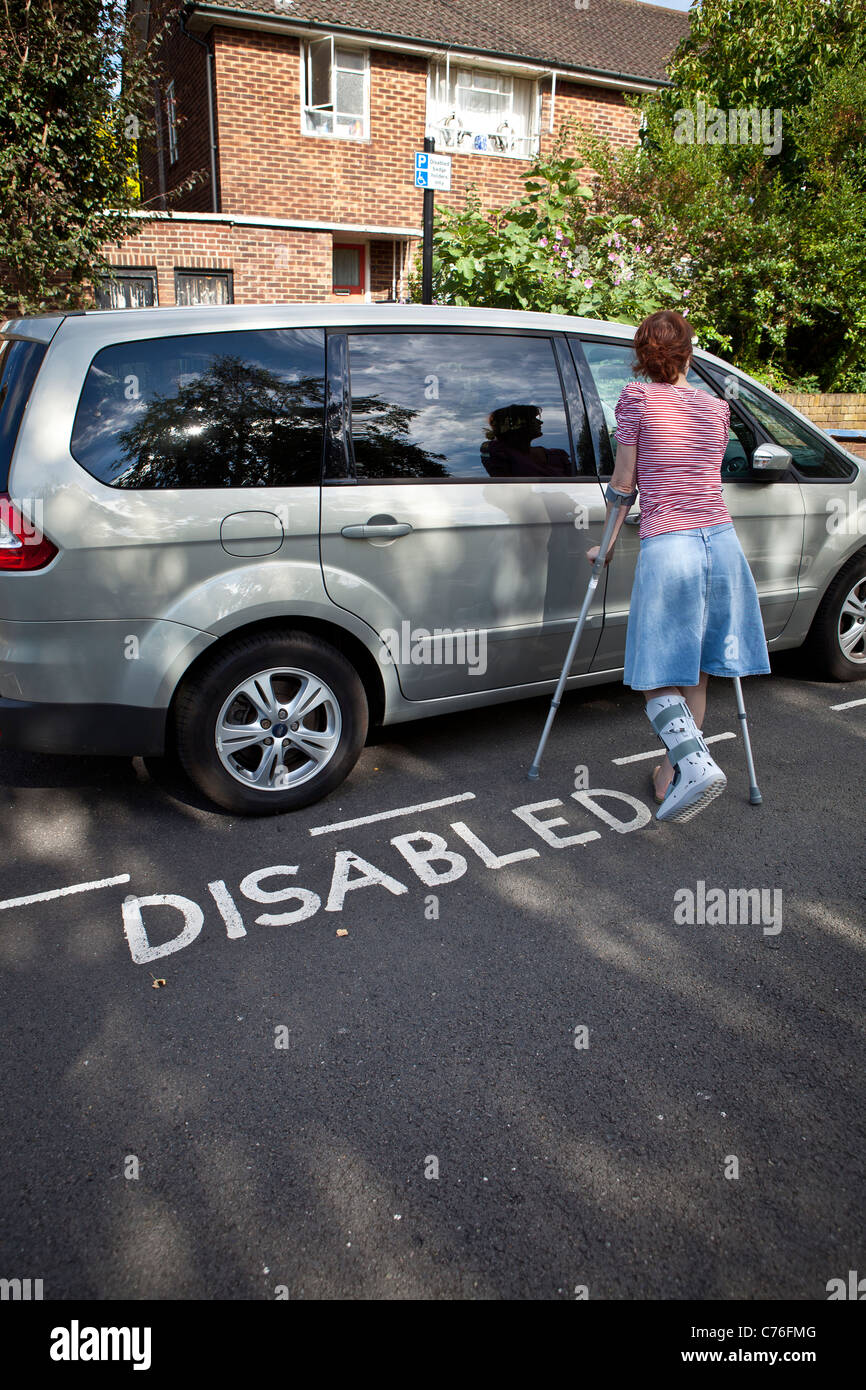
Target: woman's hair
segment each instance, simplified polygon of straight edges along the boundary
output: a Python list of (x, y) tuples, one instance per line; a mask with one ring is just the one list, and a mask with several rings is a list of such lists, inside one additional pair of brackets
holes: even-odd
[(681, 371), (685, 372), (692, 353), (692, 327), (680, 313), (670, 310), (654, 312), (643, 320), (636, 330), (633, 342), (636, 359), (633, 374), (648, 377), (651, 381), (673, 383)]

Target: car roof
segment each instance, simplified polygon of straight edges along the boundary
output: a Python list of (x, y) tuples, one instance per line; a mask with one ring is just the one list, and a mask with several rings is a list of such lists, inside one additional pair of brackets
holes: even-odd
[(371, 304), (300, 304), (231, 305), (75, 311), (70, 314), (50, 314), (7, 320), (0, 324), (0, 333), (50, 342), (62, 323), (65, 337), (76, 332), (90, 341), (102, 331), (107, 341), (221, 330), (280, 327), (369, 327), (379, 324), (461, 328), (475, 326), (578, 332), (606, 336), (632, 336), (634, 325), (549, 313), (455, 306), (406, 304), (384, 301)]

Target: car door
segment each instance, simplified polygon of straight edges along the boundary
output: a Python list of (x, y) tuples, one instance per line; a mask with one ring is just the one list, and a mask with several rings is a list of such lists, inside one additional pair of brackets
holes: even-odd
[[(752, 472), (751, 455), (765, 436), (735, 398), (731, 398), (731, 432), (722, 465), (723, 496), (756, 582), (767, 640), (780, 636), (794, 609), (798, 593), (798, 577), (803, 545), (803, 499), (792, 472), (782, 482), (768, 483)], [(598, 395), (603, 422), (600, 449), (608, 458), (605, 470), (612, 471), (616, 448), (614, 407), (625, 384), (632, 379), (633, 350), (631, 342), (587, 336), (572, 347), (584, 383), (588, 375)], [(604, 627), (593, 670), (622, 665), (630, 597), (639, 548), (639, 500), (620, 533), (615, 562), (610, 565), (604, 596)], [(690, 385), (723, 397), (736, 389), (726, 385), (725, 378), (712, 374), (697, 356), (687, 376)]]
[[(329, 335), (329, 453), (322, 495), (321, 554), (325, 586), (332, 601), (363, 619), (380, 637), (380, 660), (394, 662), (404, 696), (418, 701), (551, 681), (558, 676), (589, 573), (583, 552), (600, 537), (604, 516), (603, 498), (574, 368), (563, 340), (556, 334), (474, 329), (376, 328)], [(590, 616), (573, 668), (576, 675), (589, 669), (600, 633), (600, 602)]]

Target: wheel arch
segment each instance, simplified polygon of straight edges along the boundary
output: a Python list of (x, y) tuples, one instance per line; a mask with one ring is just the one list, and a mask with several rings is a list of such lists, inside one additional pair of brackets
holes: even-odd
[(831, 590), (848, 569), (859, 563), (866, 563), (866, 540), (865, 542), (847, 556), (839, 566), (831, 573), (818, 597), (807, 634), (807, 638), (811, 634), (815, 624), (821, 614), (823, 606)]
[(224, 633), (195, 657), (176, 682), (168, 708), (167, 733), (172, 733), (174, 714), (179, 693), (221, 651), (237, 639), (246, 638), (262, 633), (303, 632), (327, 642), (337, 650), (353, 665), (361, 681), (368, 701), (370, 726), (377, 727), (383, 722), (386, 705), (386, 697), (384, 681), (375, 658), (361, 639), (336, 623), (306, 615), (287, 615), (280, 618), (265, 618), (242, 625)]

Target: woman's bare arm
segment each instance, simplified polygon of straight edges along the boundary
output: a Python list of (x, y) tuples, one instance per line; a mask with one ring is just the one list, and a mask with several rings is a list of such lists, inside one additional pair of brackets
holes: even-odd
[[(616, 491), (629, 495), (635, 488), (637, 445), (627, 445), (620, 443), (617, 448), (615, 468), (609, 485)], [(615, 543), (628, 511), (627, 507), (619, 506), (618, 512), (605, 563), (609, 563), (612, 557)], [(587, 559), (593, 564), (598, 552), (598, 545), (587, 550)], [(615, 504), (608, 502), (606, 513), (606, 521), (612, 508)]]

